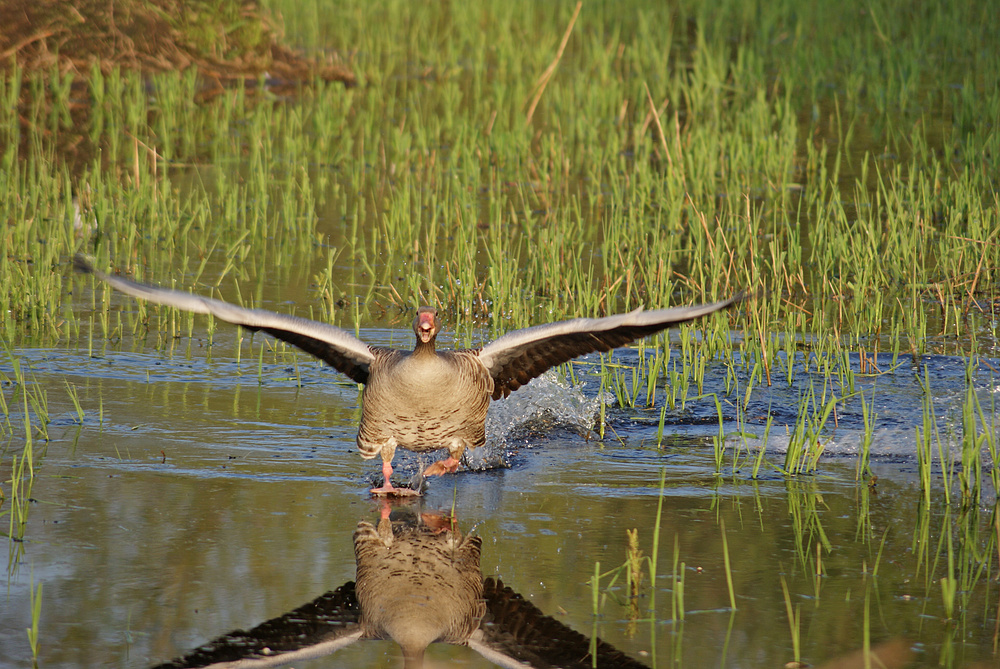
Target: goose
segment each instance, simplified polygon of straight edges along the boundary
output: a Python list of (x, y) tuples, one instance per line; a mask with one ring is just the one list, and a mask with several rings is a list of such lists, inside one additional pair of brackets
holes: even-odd
[[(356, 581), (349, 581), (303, 605), (248, 630), (236, 629), (153, 669), (261, 669), (325, 657), (359, 641), (390, 638), (402, 647), (404, 669), (423, 669), (425, 650), (430, 643), (441, 642), (467, 646), (495, 665), (507, 669), (589, 669), (595, 665), (603, 669), (645, 669), (649, 668), (602, 639), (592, 640), (548, 615), (496, 577), (482, 577), (480, 562), (481, 537), (461, 534), (451, 519), (424, 513), (415, 519), (392, 512), (385, 500), (377, 526), (362, 519), (353, 534), (356, 563)], [(897, 637), (826, 660), (818, 669), (862, 669), (873, 664), (888, 669), (903, 669), (911, 664), (915, 655), (911, 641)]]
[(393, 525), (389, 518), (390, 507), (385, 506), (377, 527), (365, 521), (359, 523), (353, 535), (356, 561), (356, 593), (360, 610), (359, 622), (363, 638), (392, 639), (401, 647), (406, 669), (420, 667), (426, 647), (436, 641), (453, 644), (465, 644), (477, 629), (484, 614), (483, 577), (480, 569), (481, 537), (465, 535), (453, 527), (432, 527), (422, 522)]
[(97, 270), (87, 258), (78, 254), (73, 261), (77, 270), (94, 276), (122, 293), (151, 302), (199, 314), (210, 314), (222, 321), (253, 331), (263, 331), (320, 359), (363, 386), (362, 411), (356, 442), (362, 458), (382, 457), (383, 486), (370, 489), (373, 495), (418, 495), (420, 491), (392, 486), (392, 461), (397, 447), (420, 453), (447, 448), (448, 456), (431, 464), (423, 473), (426, 477), (456, 472), (465, 450), (484, 446), (487, 408), (492, 400), (501, 400), (548, 369), (585, 354), (610, 350), (675, 325), (713, 314), (739, 300), (739, 296), (707, 304), (646, 311), (641, 307), (631, 312), (599, 318), (576, 318), (512, 331), (477, 349), (438, 351), (434, 345), (440, 326), (435, 308), (419, 306), (412, 325), (417, 342), (411, 351), (372, 346), (339, 327), (302, 318), (260, 309), (242, 308), (217, 299), (140, 283)]
[(597, 666), (607, 669), (649, 669), (600, 638), (592, 644), (589, 638), (544, 613), (498, 578), (483, 578), (480, 563), (482, 538), (461, 533), (450, 518), (405, 509), (390, 520), (391, 508), (385, 500), (377, 526), (365, 520), (359, 522), (353, 534), (357, 581), (350, 581), (300, 607), (248, 630), (235, 630), (154, 669), (177, 669), (195, 667), (259, 669), (326, 656), (360, 640), (394, 640), (402, 649), (404, 669), (422, 669), (426, 647), (435, 642), (467, 646), (497, 666), (512, 669), (550, 668), (587, 669), (593, 666), (591, 651), (596, 648)]

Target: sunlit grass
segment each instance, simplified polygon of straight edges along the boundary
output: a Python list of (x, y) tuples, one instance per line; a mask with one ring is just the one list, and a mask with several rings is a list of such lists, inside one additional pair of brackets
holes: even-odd
[[(511, 327), (528, 322), (530, 314), (513, 308), (526, 293), (555, 315), (618, 311), (638, 303), (663, 304), (678, 294), (700, 298), (764, 282), (776, 294), (800, 295), (864, 297), (837, 316), (834, 332), (863, 334), (882, 317), (882, 290), (909, 287), (934, 298), (988, 286), (995, 214), (977, 173), (946, 170), (918, 131), (901, 138), (884, 129), (890, 143), (904, 143), (911, 165), (887, 171), (880, 144), (858, 150), (856, 103), (834, 97), (829, 126), (806, 142), (794, 111), (798, 69), (792, 64), (780, 97), (752, 94), (751, 80), (765, 76), (759, 64), (731, 63), (709, 35), (700, 35), (691, 58), (692, 76), (656, 82), (655, 52), (642, 55), (626, 40), (622, 56), (596, 38), (594, 20), (585, 8), (559, 75), (542, 96), (542, 119), (527, 125), (516, 110), (520, 95), (490, 95), (495, 90), (527, 91), (531, 81), (490, 78), (492, 63), (476, 59), (468, 68), (450, 69), (448, 51), (433, 54), (429, 68), (446, 73), (439, 96), (380, 72), (381, 85), (350, 91), (319, 85), (304, 94), (304, 104), (285, 106), (246, 96), (240, 88), (206, 106), (191, 103), (195, 93), (191, 76), (162, 76), (154, 104), (122, 73), (92, 76), (91, 89), (102, 114), (98, 136), (123, 169), (119, 174), (93, 169), (83, 176), (25, 171), (18, 162), (10, 179), (33, 191), (11, 218), (62, 231), (46, 259), (53, 265), (88, 238), (68, 224), (68, 194), (85, 190), (98, 231), (99, 260), (152, 262), (152, 276), (189, 272), (185, 259), (196, 249), (201, 260), (223, 261), (211, 280), (217, 286), (239, 259), (273, 255), (275, 267), (288, 266), (290, 249), (309, 263), (317, 262), (313, 244), (324, 237), (372, 280), (362, 292), (346, 290), (341, 267), (338, 290), (367, 304), (439, 302), (458, 315), (478, 315)], [(520, 56), (525, 76), (553, 56), (548, 38), (532, 53), (500, 40), (494, 58), (504, 63)], [(368, 57), (395, 54), (345, 21), (335, 42), (361, 43)], [(605, 83), (598, 95), (581, 96), (586, 75), (577, 64), (590, 62)], [(539, 28), (549, 38), (563, 29), (569, 17), (551, 10)], [(906, 307), (918, 310), (907, 335), (920, 343), (922, 303), (911, 291)], [(708, 94), (718, 82), (736, 74), (751, 76), (734, 91)], [(569, 108), (581, 119), (611, 115), (612, 123), (577, 124), (555, 111)], [(463, 36), (448, 45), (453, 58), (475, 47)], [(836, 189), (848, 162), (857, 187)], [(796, 160), (814, 150), (828, 152), (802, 168)], [(239, 180), (216, 167), (240, 163)], [(217, 137), (207, 153), (193, 137)], [(332, 214), (344, 216), (345, 227), (323, 223)], [(905, 234), (915, 226), (934, 229), (935, 234)], [(632, 59), (636, 70), (622, 75), (621, 64)], [(442, 103), (452, 94), (463, 98), (456, 107)], [(916, 212), (933, 212), (936, 220), (917, 220)], [(605, 128), (617, 141), (608, 142), (594, 128)], [(31, 305), (53, 289), (32, 292)], [(514, 272), (494, 272), (497, 264), (511, 265)], [(401, 274), (408, 285), (396, 287), (393, 274)], [(434, 20), (407, 10), (410, 20)], [(487, 93), (466, 98), (465, 87)], [(609, 193), (587, 191), (603, 183)], [(39, 139), (39, 157), (50, 155)], [(503, 11), (502, 24), (516, 19)], [(967, 239), (979, 243), (970, 254)]]

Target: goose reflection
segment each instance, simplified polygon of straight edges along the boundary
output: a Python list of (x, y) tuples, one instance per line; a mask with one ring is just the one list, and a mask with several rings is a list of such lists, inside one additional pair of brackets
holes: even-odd
[(349, 582), (282, 616), (267, 621), (249, 631), (235, 630), (169, 663), (159, 665), (158, 669), (189, 667), (267, 668), (327, 655), (362, 639), (393, 639), (402, 649), (405, 669), (422, 668), (425, 649), (434, 642), (466, 645), (500, 667), (521, 669), (557, 667), (580, 669), (593, 667), (592, 648), (600, 668), (649, 668), (600, 640), (591, 645), (591, 640), (544, 613), (497, 579), (483, 578), (480, 566), (481, 537), (462, 535), (450, 518), (407, 510), (390, 515), (391, 506), (384, 504), (378, 524), (359, 522), (353, 536), (356, 561), (356, 582)]

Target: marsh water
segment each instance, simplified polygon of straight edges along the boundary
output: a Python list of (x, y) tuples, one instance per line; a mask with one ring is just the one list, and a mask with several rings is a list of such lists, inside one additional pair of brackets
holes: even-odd
[[(826, 434), (826, 454), (815, 473), (789, 478), (765, 463), (755, 480), (749, 473), (767, 411), (774, 417), (766, 458), (779, 462), (786, 432), (795, 421), (795, 388), (755, 398), (750, 425), (737, 425), (732, 412), (724, 410), (727, 447), (723, 469), (718, 473), (712, 440), (719, 428), (715, 403), (707, 397), (667, 412), (663, 443), (658, 445), (659, 410), (623, 409), (607, 396), (605, 437), (594, 432), (602, 396), (589, 357), (577, 370), (574, 384), (552, 373), (492, 407), (488, 451), (476, 461), (486, 469), (432, 479), (418, 508), (454, 513), (460, 528), (483, 536), (482, 572), (499, 577), (549, 615), (588, 635), (597, 635), (650, 666), (780, 667), (794, 658), (791, 605), (802, 659), (818, 664), (875, 641), (898, 638), (912, 644), (917, 667), (992, 662), (997, 623), (988, 614), (998, 591), (994, 572), (978, 575), (950, 614), (943, 606), (940, 578), (945, 562), (960, 562), (989, 534), (990, 496), (976, 504), (923, 504), (912, 433), (921, 423), (919, 378), (929, 368), (941, 431), (947, 434), (959, 419), (952, 410), (967, 391), (964, 359), (932, 356), (903, 362), (878, 382), (872, 468), (877, 480), (859, 479), (857, 458), (864, 431), (861, 417), (846, 411)], [(9, 543), (8, 591), (0, 616), (4, 668), (30, 664), (31, 586), (41, 584), (41, 666), (146, 666), (171, 659), (221, 634), (280, 615), (355, 577), (352, 533), (358, 521), (377, 519), (378, 506), (367, 494), (379, 467), (358, 457), (353, 440), (359, 401), (358, 387), (301, 354), (262, 353), (248, 341), (238, 361), (236, 328), (218, 327), (210, 338), (200, 324), (191, 336), (158, 344), (149, 337), (127, 337), (92, 347), (16, 350), (33, 383), (48, 389), (49, 442), (41, 443), (24, 540)], [(655, 581), (646, 573), (637, 600), (630, 600), (623, 573), (614, 583), (609, 572), (625, 563), (628, 530), (636, 529), (642, 554), (652, 555), (656, 517), (662, 503)], [(367, 642), (300, 666), (388, 666), (399, 650), (390, 642)], [(469, 666), (491, 666), (467, 649), (437, 645), (430, 656)], [(405, 344), (408, 330), (372, 327), (359, 332), (370, 343)], [(728, 366), (716, 360), (707, 367), (705, 393), (721, 388)], [(985, 359), (975, 388), (987, 403), (996, 391)], [(418, 457), (402, 452), (397, 457), (404, 478), (419, 468)], [(86, 413), (81, 425), (65, 390), (69, 381)], [(727, 552), (736, 604), (732, 607), (727, 582)], [(596, 571), (603, 575), (595, 603), (591, 582)], [(626, 362), (640, 354), (628, 349), (616, 354)]]

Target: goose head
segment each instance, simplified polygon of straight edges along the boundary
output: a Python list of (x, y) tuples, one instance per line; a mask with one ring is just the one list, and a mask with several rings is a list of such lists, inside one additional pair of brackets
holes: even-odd
[(413, 329), (417, 338), (418, 345), (423, 344), (429, 344), (433, 345), (436, 335), (440, 329), (436, 319), (437, 311), (430, 307), (422, 306), (418, 310), (413, 323)]

